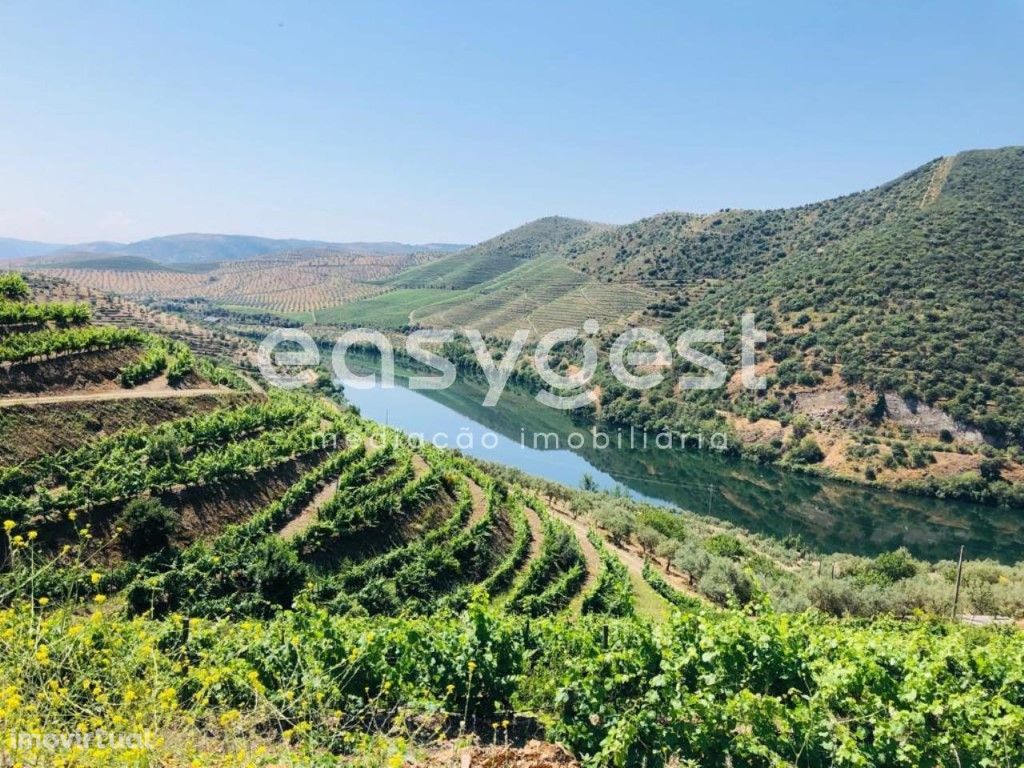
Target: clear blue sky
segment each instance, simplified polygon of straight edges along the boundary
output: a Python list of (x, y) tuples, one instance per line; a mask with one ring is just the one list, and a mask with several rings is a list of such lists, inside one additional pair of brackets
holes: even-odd
[(536, 217), (555, 213), (620, 224), (667, 209), (709, 211), (724, 207), (777, 207), (807, 202), (875, 185), (937, 156), (969, 148), (1024, 143), (1024, 5), (1020, 1), (853, 3), (600, 2), (556, 3), (408, 2), (66, 2), (3, 0), (0, 14), (0, 235), (66, 242), (96, 239), (132, 239), (183, 231), (228, 232), (343, 240), (476, 241)]

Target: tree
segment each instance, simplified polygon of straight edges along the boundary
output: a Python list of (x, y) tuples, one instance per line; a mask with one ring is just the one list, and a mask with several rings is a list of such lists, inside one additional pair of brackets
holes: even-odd
[(598, 517), (599, 524), (607, 530), (612, 541), (615, 545), (620, 545), (630, 537), (635, 529), (635, 522), (623, 512), (616, 510), (608, 510), (602, 512)]
[(999, 458), (986, 458), (981, 461), (979, 468), (980, 475), (987, 481), (992, 482), (997, 481), (1002, 479), (1001, 472), (1004, 467), (1004, 461)]
[(676, 539), (665, 537), (656, 548), (656, 554), (664, 559), (665, 570), (666, 574), (671, 572), (671, 566), (673, 561), (680, 552), (682, 547), (684, 546), (682, 542)]
[(637, 539), (642, 549), (645, 557), (653, 553), (664, 538), (660, 532), (648, 525), (640, 526), (637, 532)]
[(703, 550), (686, 543), (681, 543), (673, 559), (673, 564), (679, 571), (687, 574), (689, 584), (692, 585), (703, 576), (710, 564), (710, 556)]

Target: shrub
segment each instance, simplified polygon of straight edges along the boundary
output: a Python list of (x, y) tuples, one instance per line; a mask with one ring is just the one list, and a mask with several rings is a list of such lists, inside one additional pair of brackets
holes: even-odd
[(28, 285), (22, 275), (15, 273), (2, 273), (0, 276), (0, 298), (11, 300), (19, 300), (28, 299), (30, 292)]
[(126, 550), (135, 557), (140, 557), (160, 551), (170, 546), (170, 541), (177, 531), (180, 524), (180, 517), (176, 512), (166, 507), (153, 497), (132, 499), (125, 507), (118, 521), (122, 530), (121, 539)]
[(748, 551), (745, 545), (736, 536), (726, 533), (720, 533), (708, 537), (704, 542), (705, 549), (711, 554), (736, 560), (740, 559), (746, 555)]
[(880, 554), (865, 568), (858, 572), (857, 577), (858, 582), (862, 584), (876, 584), (882, 586), (886, 586), (911, 577), (917, 573), (919, 567), (905, 547), (892, 552)]
[(754, 596), (755, 588), (749, 577), (734, 563), (728, 560), (717, 558), (712, 561), (706, 573), (702, 576), (697, 585), (698, 590), (712, 601), (720, 605), (726, 605), (734, 601), (742, 605), (748, 603)]
[(788, 454), (788, 458), (796, 463), (813, 464), (821, 462), (824, 458), (824, 453), (815, 440), (811, 436), (806, 436), (790, 449)]
[(1002, 459), (996, 458), (984, 458), (980, 464), (979, 471), (983, 479), (990, 482), (993, 482), (1001, 479), (1001, 473), (1005, 463)]

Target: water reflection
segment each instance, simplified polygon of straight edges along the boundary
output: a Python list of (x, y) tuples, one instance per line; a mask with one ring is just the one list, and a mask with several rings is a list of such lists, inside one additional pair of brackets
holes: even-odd
[[(496, 408), (482, 407), (485, 385), (462, 378), (446, 391), (412, 391), (402, 387), (361, 390), (347, 387), (344, 395), (368, 417), (429, 438), (438, 433), (454, 447), (458, 439), (470, 455), (512, 466), (534, 475), (576, 487), (587, 473), (604, 489), (623, 486), (632, 496), (708, 514), (755, 531), (781, 537), (796, 535), (818, 550), (875, 554), (903, 545), (919, 556), (931, 559), (952, 559), (962, 543), (971, 558), (992, 557), (1008, 563), (1024, 559), (1024, 533), (1019, 512), (974, 504), (903, 495), (791, 473), (703, 451), (617, 449), (615, 440), (608, 449), (595, 449), (589, 438), (576, 450), (566, 450), (568, 435), (586, 431), (573, 425), (567, 414), (541, 405), (525, 392), (507, 389)], [(543, 450), (544, 441), (534, 446), (533, 433), (558, 434), (561, 449)]]

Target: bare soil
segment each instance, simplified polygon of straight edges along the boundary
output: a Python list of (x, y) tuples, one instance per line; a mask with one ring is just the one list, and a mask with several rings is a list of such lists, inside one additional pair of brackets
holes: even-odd
[(416, 761), (410, 764), (433, 768), (575, 768), (581, 764), (561, 745), (532, 740), (521, 746), (473, 746), (461, 748), (449, 746), (440, 747), (421, 761)]

